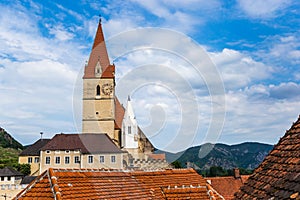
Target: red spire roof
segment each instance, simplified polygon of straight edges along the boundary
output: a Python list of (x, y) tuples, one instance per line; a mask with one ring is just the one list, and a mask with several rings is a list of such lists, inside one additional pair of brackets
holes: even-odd
[(95, 69), (98, 62), (99, 62), (102, 70), (102, 78), (113, 78), (115, 70), (113, 65), (110, 65), (109, 59), (108, 55), (104, 38), (103, 29), (102, 31), (101, 19), (98, 24), (98, 26), (92, 49), (87, 66), (85, 67), (84, 76), (83, 78), (94, 78), (95, 76)]

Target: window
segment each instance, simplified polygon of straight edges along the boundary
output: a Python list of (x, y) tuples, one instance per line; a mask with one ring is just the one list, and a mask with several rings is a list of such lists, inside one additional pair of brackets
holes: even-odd
[(60, 164), (60, 157), (55, 157), (55, 164)]
[(65, 158), (65, 164), (69, 164), (70, 162), (70, 158), (71, 157), (67, 156)]
[(50, 154), (50, 150), (46, 150), (46, 154)]
[(4, 177), (1, 177), (1, 181), (4, 181)]
[(65, 153), (68, 154), (71, 152), (69, 150), (65, 150)]
[(74, 150), (74, 153), (79, 153), (79, 150)]
[(46, 157), (46, 161), (45, 164), (50, 164), (50, 157)]
[(35, 157), (34, 160), (35, 163), (39, 163), (39, 157)]
[(128, 126), (128, 134), (131, 134), (131, 126)]
[(60, 150), (55, 150), (56, 155), (57, 154), (60, 154)]
[(32, 157), (28, 157), (28, 163), (32, 163)]
[(101, 86), (97, 85), (96, 90), (96, 95), (99, 96), (100, 94), (100, 87)]
[(88, 163), (93, 163), (93, 156), (88, 156)]
[(75, 156), (74, 159), (74, 163), (80, 163), (79, 156)]
[(115, 163), (116, 161), (116, 157), (115, 156), (111, 156), (111, 163)]
[(7, 180), (10, 181), (11, 179), (10, 175), (8, 178), (7, 176)]
[(99, 162), (102, 163), (104, 163), (105, 162), (104, 157), (105, 156), (100, 156), (99, 158)]

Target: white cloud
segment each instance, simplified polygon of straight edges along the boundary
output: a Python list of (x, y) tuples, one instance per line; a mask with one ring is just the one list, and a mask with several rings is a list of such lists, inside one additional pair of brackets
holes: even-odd
[(223, 52), (210, 53), (211, 58), (220, 71), (225, 84), (226, 89), (235, 89), (242, 88), (253, 82), (258, 80), (262, 80), (270, 77), (272, 73), (273, 69), (269, 66), (265, 65), (264, 63), (258, 62), (254, 60), (249, 56), (245, 55), (238, 51), (230, 49), (223, 49)]
[(271, 18), (276, 17), (276, 14), (281, 11), (287, 7), (288, 7), (291, 2), (290, 0), (249, 0), (238, 0), (237, 2), (241, 9), (249, 16), (255, 18)]
[(274, 98), (281, 99), (292, 99), (296, 98), (300, 99), (300, 85), (293, 82), (290, 82), (286, 83), (279, 83), (281, 84), (277, 86), (271, 85), (270, 88), (270, 96)]
[(55, 35), (56, 39), (63, 41), (68, 40), (72, 40), (75, 35), (71, 32), (69, 31), (61, 25), (60, 25), (53, 27), (49, 28), (49, 33)]
[(201, 25), (205, 23), (208, 19), (214, 17), (218, 14), (217, 10), (221, 9), (221, 3), (217, 0), (213, 0), (208, 2), (203, 0), (183, 1), (171, 1), (167, 0), (161, 1), (156, 0), (150, 1), (133, 0), (132, 2), (137, 3), (144, 8), (149, 12), (159, 18), (160, 23), (160, 27), (171, 28), (183, 32), (194, 32), (194, 27), (197, 25)]
[[(55, 133), (63, 131), (74, 131), (74, 126), (72, 121), (73, 107), (72, 109), (73, 87), (78, 71), (82, 66), (84, 56), (81, 51), (81, 47), (77, 42), (71, 41), (74, 36), (72, 32), (75, 30), (73, 26), (68, 30), (62, 26), (61, 21), (50, 25), (51, 29), (49, 33), (55, 34), (57, 37), (49, 38), (45, 37), (39, 28), (41, 18), (36, 13), (27, 11), (27, 8), (17, 5), (17, 7), (0, 7), (1, 14), (0, 19), (0, 74), (1, 78), (0, 85), (1, 90), (0, 97), (0, 109), (1, 113), (0, 120), (0, 124), (24, 144), (32, 143), (40, 131), (49, 132), (47, 137), (51, 137)], [(47, 27), (44, 27), (43, 31), (47, 31)]]
[(262, 43), (262, 50), (256, 52), (256, 55), (266, 62), (271, 63), (276, 66), (278, 66), (283, 65), (286, 69), (287, 67), (285, 66), (292, 66), (296, 67), (300, 62), (300, 40), (298, 35), (300, 35), (297, 33), (285, 33), (287, 34), (279, 35), (275, 35), (271, 37), (266, 38)]
[[(284, 99), (280, 100), (268, 98), (268, 94), (272, 88), (269, 86), (257, 85), (250, 88), (246, 88), (245, 90), (236, 91), (232, 91), (226, 94), (226, 109), (227, 111), (226, 120), (223, 133), (221, 139), (229, 143), (236, 143), (241, 140), (246, 141), (254, 141), (272, 143), (276, 143), (278, 140), (291, 125), (291, 122), (295, 120), (299, 114), (297, 109), (300, 105), (299, 99), (289, 100)], [(260, 95), (266, 95), (262, 98), (251, 98), (259, 94)]]
[(82, 20), (81, 21), (84, 19), (83, 16), (72, 10), (66, 8), (59, 4), (56, 4), (57, 7), (63, 11), (74, 17), (78, 20)]

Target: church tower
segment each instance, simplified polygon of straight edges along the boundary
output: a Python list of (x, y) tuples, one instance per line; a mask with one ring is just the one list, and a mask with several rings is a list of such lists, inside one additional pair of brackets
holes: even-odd
[(115, 66), (110, 64), (103, 33), (100, 18), (99, 23), (91, 53), (88, 62), (85, 67), (83, 79), (83, 100), (82, 133), (107, 133), (115, 142), (119, 142), (119, 140), (115, 135)]

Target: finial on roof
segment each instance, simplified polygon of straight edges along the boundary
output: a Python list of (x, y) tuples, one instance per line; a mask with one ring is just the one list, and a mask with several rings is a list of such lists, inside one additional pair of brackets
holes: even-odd
[(40, 132), (41, 137), (41, 141), (43, 138), (42, 137), (43, 133), (44, 132)]
[(102, 18), (101, 14), (97, 15), (99, 16), (99, 23), (101, 23), (102, 19)]
[(128, 101), (132, 100), (130, 99), (130, 95), (128, 95)]

